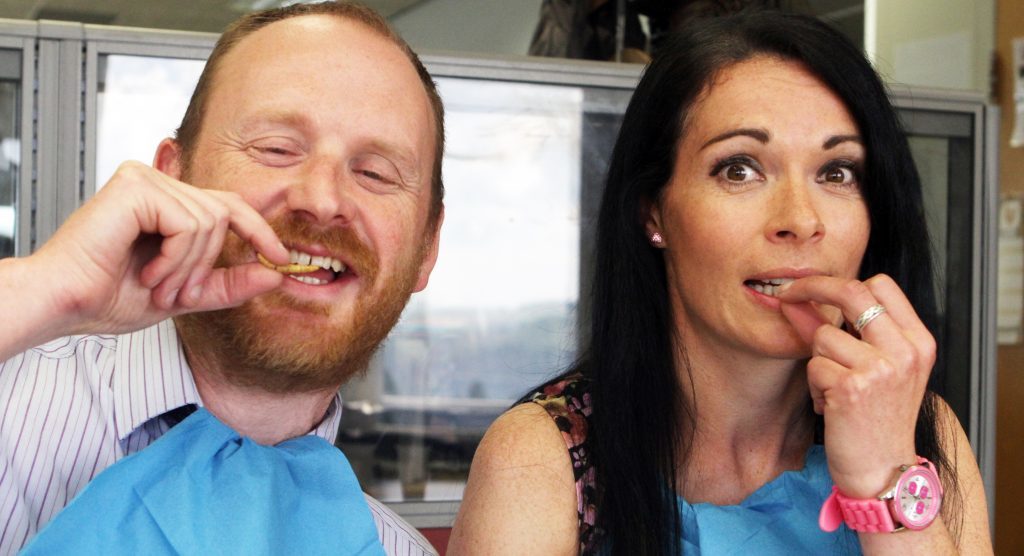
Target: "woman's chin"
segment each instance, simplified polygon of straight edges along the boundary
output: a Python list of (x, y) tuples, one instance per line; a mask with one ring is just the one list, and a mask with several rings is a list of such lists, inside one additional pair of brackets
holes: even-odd
[(812, 349), (810, 345), (802, 340), (794, 330), (790, 330), (790, 334), (786, 334), (778, 335), (765, 342), (758, 342), (757, 351), (766, 357), (771, 359), (794, 360), (804, 360), (809, 359), (812, 355)]

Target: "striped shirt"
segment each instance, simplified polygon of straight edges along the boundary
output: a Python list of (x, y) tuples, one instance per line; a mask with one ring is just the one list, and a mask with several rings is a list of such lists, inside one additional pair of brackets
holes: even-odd
[[(168, 320), (143, 330), (123, 335), (66, 337), (41, 345), (0, 364), (0, 556), (14, 554), (51, 519), (95, 476), (117, 461), (148, 446), (173, 426), (163, 416), (168, 412), (188, 404), (203, 405), (172, 321)], [(382, 543), (389, 555), (414, 556), (437, 554), (428, 541), (390, 509), (366, 495)], [(332, 402), (323, 421), (311, 432), (333, 443), (341, 417), (340, 394)]]

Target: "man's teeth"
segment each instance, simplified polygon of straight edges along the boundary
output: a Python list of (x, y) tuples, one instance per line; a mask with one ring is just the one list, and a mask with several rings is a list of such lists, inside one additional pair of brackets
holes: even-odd
[(337, 273), (343, 272), (346, 268), (344, 264), (338, 260), (330, 257), (313, 256), (307, 253), (299, 252), (295, 250), (290, 250), (290, 262), (296, 264), (305, 265), (318, 266), (326, 270), (331, 270)]
[(765, 295), (774, 297), (778, 295), (780, 287), (795, 280), (791, 278), (774, 278), (774, 279), (750, 281), (749, 286), (756, 291)]
[(327, 280), (322, 280), (314, 277), (302, 275), (289, 275), (289, 279), (290, 278), (309, 285), (313, 285), (317, 286), (327, 284)]

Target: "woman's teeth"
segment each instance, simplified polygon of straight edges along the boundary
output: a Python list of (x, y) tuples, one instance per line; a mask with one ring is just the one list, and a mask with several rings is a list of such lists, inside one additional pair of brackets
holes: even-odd
[(759, 293), (773, 297), (776, 297), (780, 291), (781, 287), (794, 281), (794, 278), (776, 278), (778, 279), (758, 280), (753, 280), (747, 281), (747, 286)]

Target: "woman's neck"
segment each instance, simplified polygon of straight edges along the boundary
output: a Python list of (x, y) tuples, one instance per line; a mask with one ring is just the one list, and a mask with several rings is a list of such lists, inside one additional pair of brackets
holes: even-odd
[(722, 350), (717, 352), (696, 341), (696, 346), (687, 346), (685, 357), (679, 357), (679, 378), (684, 397), (696, 418), (693, 430), (693, 441), (680, 461), (685, 462), (678, 477), (684, 498), (693, 503), (706, 501), (718, 504), (736, 504), (784, 471), (802, 468), (806, 452), (813, 439), (814, 418), (809, 409), (809, 397), (804, 361), (780, 360)]

